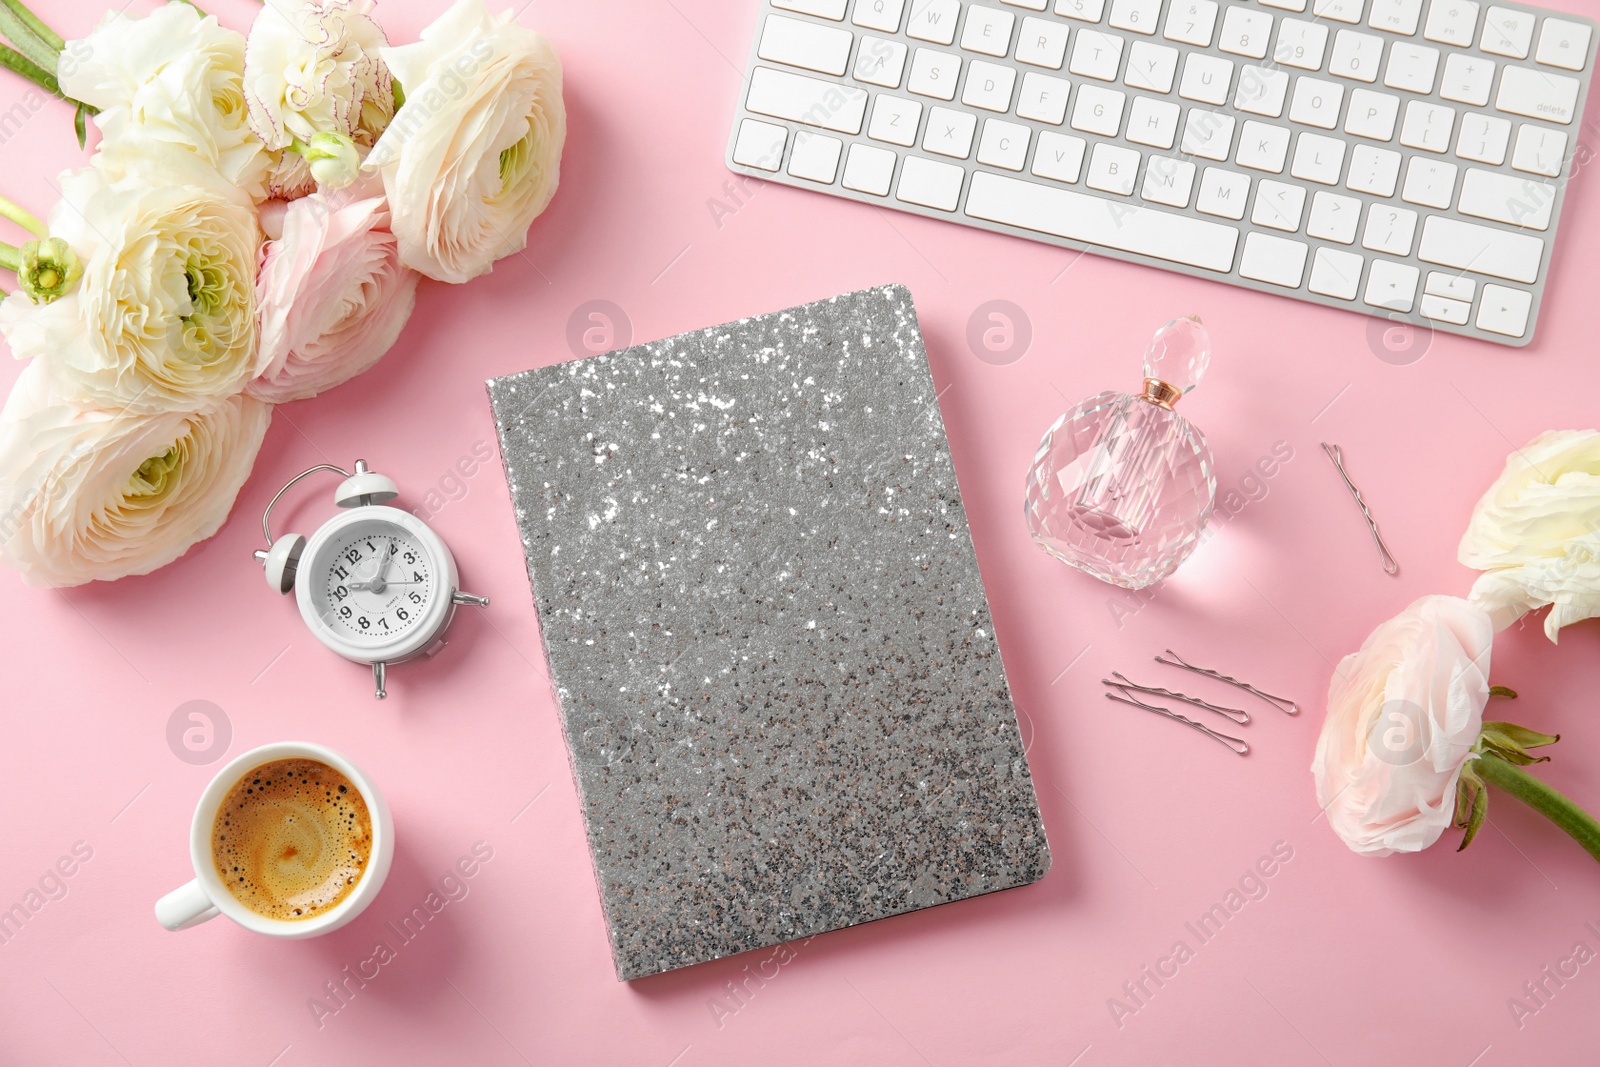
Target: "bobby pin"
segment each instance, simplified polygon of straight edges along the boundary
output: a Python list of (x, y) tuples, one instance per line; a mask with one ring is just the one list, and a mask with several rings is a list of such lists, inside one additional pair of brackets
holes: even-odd
[(1226, 683), (1258, 697), (1287, 714), (1294, 715), (1300, 711), (1298, 704), (1291, 700), (1269, 694), (1249, 684), (1211, 669), (1201, 668), (1182, 660), (1171, 648), (1165, 650), (1171, 661), (1159, 655), (1155, 657), (1155, 662), (1187, 670)]
[(1250, 716), (1245, 710), (1216, 705), (1200, 698), (1163, 688), (1151, 687), (1135, 684), (1119, 672), (1113, 671), (1111, 677), (1117, 680), (1102, 679), (1102, 684), (1126, 693), (1137, 692), (1175, 699), (1226, 717), (1242, 725), (1250, 722)]
[(1342, 462), (1342, 451), (1340, 446), (1324, 442), (1320, 445), (1335, 466), (1358, 506), (1368, 526), (1376, 546), (1379, 550), (1383, 568), (1387, 574), (1396, 575), (1399, 569), (1397, 562), (1382, 538), (1377, 524), (1371, 513), (1368, 505), (1364, 500), (1361, 492), (1351, 479)]
[(1241, 739), (1218, 732), (1203, 724), (1172, 710), (1144, 703), (1131, 695), (1122, 695), (1109, 691), (1104, 694), (1108, 699), (1131, 705), (1169, 718), (1199, 731), (1222, 744), (1238, 755), (1245, 756), (1249, 751), (1249, 745)]

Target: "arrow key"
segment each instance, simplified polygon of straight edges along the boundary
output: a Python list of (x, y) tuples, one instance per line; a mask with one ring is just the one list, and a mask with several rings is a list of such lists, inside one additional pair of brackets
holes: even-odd
[(1529, 292), (1494, 284), (1485, 284), (1475, 324), (1479, 329), (1512, 337), (1524, 337), (1531, 308), (1532, 297)]

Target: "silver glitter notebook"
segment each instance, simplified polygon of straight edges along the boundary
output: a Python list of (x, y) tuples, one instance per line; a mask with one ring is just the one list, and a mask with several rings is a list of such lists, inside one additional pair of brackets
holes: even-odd
[(892, 285), (491, 381), (488, 387), (619, 976), (626, 980), (1035, 881), (1048, 871), (1050, 856), (910, 294)]

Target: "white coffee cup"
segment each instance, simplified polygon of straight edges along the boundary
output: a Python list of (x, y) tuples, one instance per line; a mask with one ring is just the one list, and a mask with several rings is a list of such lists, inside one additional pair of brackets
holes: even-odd
[[(281, 742), (260, 747), (240, 755), (221, 769), (203, 792), (193, 816), (190, 834), (190, 855), (196, 878), (158, 900), (154, 908), (157, 919), (167, 930), (179, 930), (198, 925), (220, 914), (253, 931), (275, 937), (297, 939), (317, 936), (345, 926), (363, 911), (377, 895), (389, 871), (393, 856), (393, 822), (388, 806), (373, 782), (346, 758), (323, 746), (300, 742)], [(352, 891), (332, 909), (311, 918), (293, 921), (268, 918), (250, 910), (229, 891), (218, 875), (213, 855), (212, 832), (218, 809), (233, 786), (252, 769), (282, 759), (313, 759), (341, 772), (363, 796), (371, 820), (372, 842), (368, 863)]]

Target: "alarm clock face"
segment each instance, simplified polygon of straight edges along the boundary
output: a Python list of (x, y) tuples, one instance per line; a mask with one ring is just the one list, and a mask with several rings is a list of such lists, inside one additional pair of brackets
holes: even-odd
[(307, 576), (317, 583), (317, 591), (324, 618), (351, 641), (384, 643), (418, 625), (437, 592), (435, 574), (423, 546), (409, 531), (382, 521), (358, 523), (330, 539), (327, 551), (322, 556), (322, 572)]

